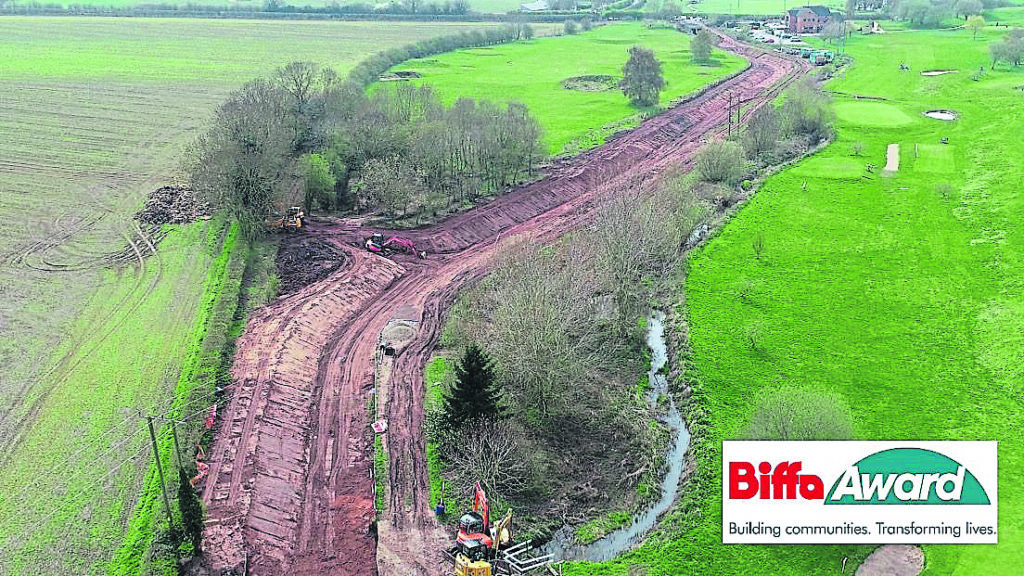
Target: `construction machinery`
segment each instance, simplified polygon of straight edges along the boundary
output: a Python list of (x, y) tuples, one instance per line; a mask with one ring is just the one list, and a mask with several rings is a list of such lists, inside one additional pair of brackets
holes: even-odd
[(300, 229), (304, 226), (305, 215), (301, 207), (293, 206), (288, 209), (280, 219), (265, 222), (266, 226), (273, 229), (279, 229), (288, 232)]
[(552, 568), (553, 555), (536, 555), (532, 540), (512, 545), (512, 509), (502, 519), (492, 524), (490, 520), (490, 509), (486, 494), (478, 482), (475, 487), (473, 510), (461, 516), (455, 546), (445, 552), (454, 560), (454, 576), (518, 576), (543, 568), (550, 574), (556, 574)]
[(418, 250), (413, 242), (407, 239), (394, 236), (385, 240), (383, 233), (373, 233), (364, 243), (365, 248), (371, 252), (377, 253), (385, 256), (389, 256), (396, 252), (404, 252), (415, 255), (423, 260), (426, 256), (426, 252)]

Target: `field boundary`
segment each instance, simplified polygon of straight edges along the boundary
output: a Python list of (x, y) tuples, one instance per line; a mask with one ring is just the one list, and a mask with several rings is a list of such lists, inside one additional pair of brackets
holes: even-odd
[[(193, 446), (201, 433), (194, 423), (197, 417), (205, 416), (210, 403), (214, 402), (214, 390), (205, 388), (214, 384), (224, 348), (237, 307), (242, 286), (241, 280), (247, 263), (248, 243), (241, 237), (237, 223), (229, 224), (225, 222), (218, 228), (223, 238), (217, 243), (220, 252), (210, 268), (199, 313), (194, 325), (189, 351), (184, 360), (179, 378), (174, 390), (174, 402), (167, 416), (176, 420), (183, 420), (187, 423), (179, 429), (183, 455), (190, 463), (194, 457)], [(177, 574), (176, 558), (149, 553), (159, 534), (168, 530), (161, 511), (162, 505), (155, 461), (151, 461), (122, 545), (111, 560), (108, 576), (128, 576), (138, 574), (145, 568), (170, 574)], [(166, 433), (169, 428), (164, 422), (159, 431), (158, 451), (170, 495), (176, 493), (177, 465), (173, 441)]]

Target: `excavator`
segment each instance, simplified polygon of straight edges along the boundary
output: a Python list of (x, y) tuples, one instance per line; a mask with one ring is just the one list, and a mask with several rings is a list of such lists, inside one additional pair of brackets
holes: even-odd
[(364, 246), (371, 252), (377, 253), (385, 256), (389, 256), (394, 253), (401, 251), (413, 254), (423, 260), (426, 256), (426, 251), (418, 251), (415, 245), (411, 240), (395, 236), (385, 240), (383, 233), (375, 233), (365, 240)]
[(280, 219), (265, 222), (266, 226), (273, 229), (280, 229), (289, 232), (295, 230), (301, 229), (304, 223), (305, 215), (301, 207), (293, 206), (288, 209)]
[(546, 567), (550, 573), (554, 574), (550, 566), (554, 555), (538, 556), (531, 554), (533, 547), (530, 541), (512, 545), (512, 519), (513, 513), (511, 508), (501, 520), (491, 523), (489, 503), (485, 492), (478, 481), (475, 486), (473, 509), (461, 516), (455, 546), (448, 551), (449, 556), (454, 558), (454, 576), (467, 576), (522, 575), (538, 568)]

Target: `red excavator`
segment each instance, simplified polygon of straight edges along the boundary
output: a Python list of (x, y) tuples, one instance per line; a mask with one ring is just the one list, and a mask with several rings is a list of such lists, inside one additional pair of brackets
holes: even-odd
[(363, 243), (368, 251), (388, 256), (396, 252), (405, 252), (413, 254), (422, 259), (426, 258), (426, 252), (417, 250), (414, 243), (410, 240), (394, 236), (385, 241), (383, 233), (374, 233)]
[(454, 576), (522, 576), (538, 569), (546, 569), (547, 573), (557, 576), (551, 566), (553, 559), (553, 554), (542, 555), (537, 553), (532, 539), (512, 545), (512, 509), (503, 518), (491, 525), (489, 503), (480, 482), (476, 482), (473, 509), (460, 518), (459, 529), (455, 546), (448, 550), (447, 554), (454, 562)]

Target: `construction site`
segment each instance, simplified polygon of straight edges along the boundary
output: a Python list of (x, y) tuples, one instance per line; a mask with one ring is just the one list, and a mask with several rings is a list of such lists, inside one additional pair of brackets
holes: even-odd
[[(591, 221), (596, 200), (639, 190), (669, 170), (689, 167), (698, 148), (776, 97), (809, 66), (804, 60), (761, 50), (722, 36), (718, 46), (750, 61), (747, 69), (704, 90), (601, 146), (551, 165), (540, 179), (440, 223), (421, 229), (389, 231), (367, 225), (366, 220), (296, 215), (297, 209), (274, 224), (285, 229), (292, 218), (298, 233), (282, 236), (281, 255), (293, 263), (282, 267), (284, 295), (253, 314), (238, 341), (229, 402), (207, 460), (210, 468), (201, 490), (208, 514), (203, 548), (209, 573), (261, 575), (421, 575), (486, 573), (512, 574), (553, 571), (558, 559), (531, 549), (530, 542), (501, 544), (505, 518), (492, 523), (483, 490), (477, 490), (478, 510), (463, 516), (458, 537), (440, 524), (431, 508), (423, 429), (422, 370), (438, 341), (449, 310), (459, 292), (489, 272), (494, 254), (514, 242), (549, 243)], [(373, 448), (375, 435), (381, 435), (389, 460), (382, 513), (374, 510)], [(301, 264), (306, 256), (317, 262), (311, 269)], [(375, 415), (366, 410), (372, 396)]]

